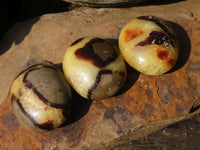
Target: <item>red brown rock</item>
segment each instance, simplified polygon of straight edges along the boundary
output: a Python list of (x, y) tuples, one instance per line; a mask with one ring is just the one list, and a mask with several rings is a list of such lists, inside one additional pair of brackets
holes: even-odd
[[(7, 35), (1, 44), (0, 49), (6, 52), (0, 55), (1, 82), (0, 87), (0, 101), (2, 105), (0, 107), (0, 138), (0, 149), (82, 149), (108, 149), (122, 143), (142, 137), (172, 123), (189, 117), (199, 112), (198, 105), (200, 94), (200, 80), (199, 76), (200, 70), (200, 43), (199, 39), (200, 31), (199, 22), (200, 16), (199, 10), (200, 2), (197, 0), (190, 0), (166, 5), (145, 6), (119, 9), (107, 9), (81, 8), (73, 10), (69, 12), (54, 14), (48, 14), (39, 18), (16, 24)], [(66, 49), (72, 42), (81, 37), (90, 36), (95, 36), (107, 39), (117, 39), (121, 29), (126, 22), (139, 15), (154, 15), (173, 22), (178, 34), (179, 41), (181, 41), (180, 58), (176, 67), (169, 73), (158, 76), (149, 76), (141, 74), (128, 67), (128, 81), (125, 87), (117, 96), (97, 102), (91, 103), (74, 93), (73, 111), (70, 120), (61, 128), (45, 133), (35, 133), (28, 131), (19, 125), (12, 112), (11, 103), (7, 95), (12, 81), (16, 75), (29, 65), (41, 62), (46, 60), (57, 64), (61, 63)], [(5, 51), (8, 46), (10, 47)]]

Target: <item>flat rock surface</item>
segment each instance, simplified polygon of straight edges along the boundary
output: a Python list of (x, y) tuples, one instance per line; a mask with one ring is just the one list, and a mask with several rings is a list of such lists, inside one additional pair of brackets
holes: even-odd
[[(0, 58), (1, 80), (0, 89), (0, 103), (2, 104), (0, 108), (0, 136), (3, 140), (0, 141), (0, 149), (19, 149), (104, 149), (108, 149), (122, 143), (142, 137), (162, 127), (189, 117), (198, 110), (198, 103), (200, 95), (200, 79), (198, 76), (200, 72), (200, 43), (199, 39), (200, 31), (200, 27), (199, 23), (200, 15), (199, 10), (200, 4), (200, 0), (190, 0), (173, 3), (160, 5), (151, 5), (128, 8), (109, 9), (105, 8), (99, 9), (83, 7), (66, 12), (55, 14), (48, 14), (34, 19), (19, 23), (10, 29), (0, 46), (1, 53)], [(168, 73), (158, 76), (149, 76), (138, 73), (132, 68), (128, 67), (128, 79), (126, 84), (122, 91), (114, 97), (97, 102), (90, 103), (75, 93), (73, 95), (73, 110), (71, 116), (66, 124), (61, 128), (45, 133), (35, 133), (28, 131), (19, 125), (12, 112), (11, 103), (8, 96), (9, 89), (13, 80), (17, 74), (27, 67), (31, 65), (45, 61), (50, 61), (56, 64), (62, 63), (63, 55), (70, 44), (78, 38), (88, 36), (94, 36), (107, 39), (117, 45), (117, 40), (121, 29), (126, 22), (140, 15), (153, 15), (170, 21), (177, 33), (180, 44), (180, 56), (175, 68)]]

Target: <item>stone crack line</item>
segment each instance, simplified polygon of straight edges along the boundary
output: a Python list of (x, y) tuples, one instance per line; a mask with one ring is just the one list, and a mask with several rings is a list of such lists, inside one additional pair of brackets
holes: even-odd
[(158, 89), (156, 91), (160, 99), (161, 99), (161, 97), (159, 93), (159, 88), (158, 83), (157, 83), (160, 77), (159, 75), (158, 78), (157, 77), (155, 87)]

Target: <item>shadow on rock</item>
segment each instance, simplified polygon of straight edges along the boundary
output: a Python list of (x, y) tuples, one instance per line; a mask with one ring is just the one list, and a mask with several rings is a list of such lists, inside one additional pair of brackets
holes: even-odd
[(179, 46), (179, 56), (175, 66), (168, 72), (166, 73), (171, 73), (178, 70), (184, 66), (188, 60), (191, 52), (191, 44), (190, 39), (186, 31), (179, 25), (173, 22), (169, 22), (169, 23), (176, 32), (176, 34)]
[[(69, 116), (66, 121), (61, 127), (64, 127), (77, 121), (83, 117), (85, 115), (86, 115), (89, 110), (92, 103), (92, 100), (90, 100), (86, 99), (81, 96), (71, 87), (72, 94), (72, 98), (71, 111)], [(55, 64), (56, 67), (62, 72), (63, 72), (62, 65), (62, 63), (58, 63), (60, 64)]]
[(40, 18), (36, 18), (25, 22), (18, 23), (9, 30), (9, 31), (4, 38), (0, 44), (0, 55), (1, 55), (5, 52), (11, 47), (14, 42), (16, 46), (17, 45), (21, 43), (28, 34), (32, 27), (32, 25), (36, 23), (39, 19)]
[(122, 89), (117, 95), (121, 95), (123, 93), (127, 91), (136, 83), (139, 78), (140, 74), (141, 73), (137, 71), (130, 66), (131, 65), (126, 64), (127, 70), (127, 78), (123, 88)]
[(63, 127), (73, 123), (79, 120), (85, 115), (86, 115), (89, 110), (92, 103), (92, 101), (84, 98), (82, 97), (71, 88), (72, 90), (72, 103), (71, 112), (67, 120), (61, 127)]
[[(13, 42), (17, 45), (21, 43), (26, 36), (30, 31), (32, 27), (32, 25), (36, 23), (39, 19), (39, 16), (49, 13), (55, 13), (67, 11), (69, 10), (70, 3), (65, 2), (61, 0), (41, 0), (43, 1), (37, 0), (28, 0), (30, 1), (22, 0), (14, 0), (16, 1), (10, 0), (9, 0), (0, 1), (0, 17), (1, 21), (0, 28), (0, 55), (4, 54), (11, 46)], [(22, 22), (26, 20), (29, 20), (25, 22)]]

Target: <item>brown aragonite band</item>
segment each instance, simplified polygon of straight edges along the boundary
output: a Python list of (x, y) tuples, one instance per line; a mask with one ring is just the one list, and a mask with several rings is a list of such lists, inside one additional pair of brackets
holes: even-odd
[(98, 38), (93, 38), (95, 39), (92, 39), (85, 44), (84, 47), (80, 48), (75, 51), (75, 55), (80, 59), (84, 59), (90, 61), (96, 66), (102, 68), (113, 62), (117, 57), (119, 55), (115, 49), (112, 44), (102, 39)]
[(97, 75), (95, 82), (88, 91), (88, 97), (87, 95), (88, 99), (92, 99), (92, 96), (93, 92), (98, 86), (100, 84), (102, 75), (107, 74), (112, 74), (112, 70), (101, 70)]
[(53, 124), (51, 120), (50, 122), (50, 120), (44, 123), (40, 124), (33, 118), (35, 117), (33, 117), (28, 113), (26, 111), (23, 107), (22, 102), (21, 104), (20, 99), (17, 99), (13, 94), (11, 97), (12, 101), (15, 101), (19, 107), (22, 112), (23, 114), (24, 112), (24, 114), (34, 125), (35, 126), (41, 129), (46, 130), (50, 130), (54, 129), (54, 125)]
[[(30, 71), (33, 70), (32, 68), (31, 70), (27, 71), (25, 75), (24, 74), (23, 82), (26, 87), (32, 90), (35, 94), (36, 95), (37, 95), (39, 100), (43, 101), (46, 105), (48, 105), (52, 107), (59, 108), (67, 109), (68, 105), (66, 104), (61, 104), (55, 103), (48, 101), (48, 99), (43, 96), (42, 93), (39, 92), (35, 86), (34, 88), (34, 85), (30, 82), (32, 81), (27, 80), (27, 76)], [(48, 68), (51, 69), (55, 69), (57, 68), (53, 68), (49, 66), (43, 66)]]

